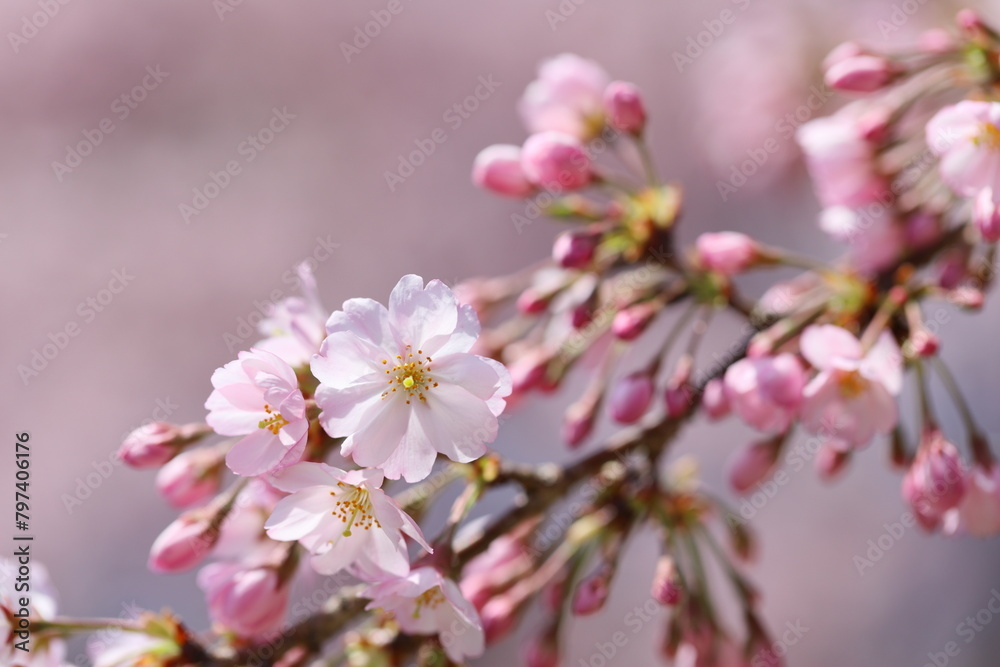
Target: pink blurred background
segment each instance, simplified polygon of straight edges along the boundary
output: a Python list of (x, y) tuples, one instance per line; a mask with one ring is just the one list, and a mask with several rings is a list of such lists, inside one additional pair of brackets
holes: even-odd
[[(685, 184), (687, 199), (682, 241), (708, 230), (737, 229), (824, 257), (838, 252), (814, 225), (816, 206), (792, 142), (779, 132), (779, 121), (807, 101), (822, 56), (841, 40), (854, 36), (878, 48), (908, 41), (925, 26), (948, 22), (958, 6), (947, 2), (719, 0), (695, 3), (577, 0), (433, 3), (410, 0), (349, 61), (342, 48), (389, 2), (189, 3), (11, 0), (0, 7), (3, 152), (0, 156), (0, 274), (3, 278), (3, 423), (8, 434), (29, 429), (33, 446), (32, 511), (36, 556), (51, 568), (65, 614), (118, 616), (123, 602), (153, 609), (172, 607), (198, 629), (208, 623), (192, 576), (155, 577), (144, 567), (150, 542), (174, 516), (152, 489), (153, 474), (108, 464), (124, 433), (168, 405), (172, 422), (200, 421), (212, 370), (234, 357), (225, 338), (277, 291), (290, 295), (286, 271), (313, 255), (325, 304), (331, 309), (350, 296), (384, 297), (401, 274), (412, 272), (446, 281), (510, 271), (547, 255), (557, 226), (540, 221), (517, 234), (509, 218), (523, 206), (475, 191), (468, 179), (472, 158), (486, 144), (525, 138), (513, 107), (540, 59), (568, 50), (597, 59), (615, 76), (642, 86), (653, 118), (651, 136), (661, 173)], [(764, 611), (779, 636), (787, 621), (809, 629), (788, 651), (792, 665), (922, 665), (953, 640), (961, 650), (949, 666), (993, 665), (1000, 648), (1000, 618), (965, 642), (956, 626), (985, 607), (1000, 584), (1000, 543), (926, 536), (911, 528), (861, 577), (854, 562), (906, 511), (882, 445), (876, 443), (832, 488), (821, 485), (806, 467), (753, 517), (764, 547), (750, 573), (764, 591)], [(653, 665), (666, 613), (633, 635), (625, 614), (646, 601), (657, 547), (650, 535), (638, 538), (610, 603), (601, 615), (576, 622), (567, 642), (566, 665), (589, 665), (598, 643), (625, 629), (630, 641), (608, 664)], [(956, 317), (943, 333), (944, 352), (997, 445), (1000, 417), (994, 408), (1000, 356), (981, 353), (995, 343), (1000, 309), (994, 303), (978, 318)], [(521, 460), (565, 458), (550, 403), (536, 403), (506, 422), (496, 449)], [(698, 455), (707, 484), (722, 490), (720, 463), (752, 434), (734, 423), (688, 430), (682, 450)], [(771, 136), (782, 147), (749, 183), (723, 202), (715, 182)], [(438, 127), (448, 138), (402, 183), (390, 190), (384, 176)], [(727, 9), (736, 18), (680, 72), (673, 57)], [(241, 170), (197, 216), (179, 210), (233, 159)], [(74, 322), (80, 329), (38, 375), (23, 379), (17, 369)], [(269, 124), (277, 108), (294, 117), (251, 162), (243, 141)], [(501, 85), (456, 127), (444, 114), (474, 92), (483, 76)], [(70, 171), (54, 167), (88, 132), (101, 141)], [(518, 664), (522, 632), (476, 665)], [(85, 304), (109, 286), (116, 270), (134, 277), (99, 310)], [(719, 319), (712, 341), (721, 350), (736, 331), (735, 320)], [(13, 453), (0, 455), (0, 480), (11, 483)], [(145, 98), (129, 109), (121, 95)], [(946, 412), (946, 427), (957, 429), (955, 415)]]

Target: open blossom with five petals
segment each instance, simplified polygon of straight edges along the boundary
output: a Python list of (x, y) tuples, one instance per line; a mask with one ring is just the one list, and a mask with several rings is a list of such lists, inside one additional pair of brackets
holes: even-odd
[(499, 362), (469, 353), (480, 332), (479, 321), (471, 307), (459, 304), (450, 288), (434, 279), (424, 287), (421, 277), (407, 274), (391, 292), (388, 308), (371, 299), (350, 299), (327, 322), (328, 335), (319, 354), (313, 358), (312, 371), (321, 384), (316, 393), (322, 427), (333, 437), (346, 437), (341, 452), (360, 466), (381, 468), (387, 478), (416, 482), (428, 476), (439, 452), (458, 462), (469, 462), (482, 456), (497, 434), (498, 417), (512, 388), (509, 373)]
[(802, 422), (811, 433), (825, 434), (844, 448), (859, 448), (868, 444), (875, 434), (890, 432), (897, 422), (897, 408), (894, 397), (900, 393), (902, 382), (902, 356), (897, 344), (886, 331), (866, 353), (860, 341), (845, 329), (832, 325), (814, 325), (804, 330), (800, 344), (802, 354), (820, 373), (805, 387), (801, 409)]
[(931, 150), (940, 157), (940, 172), (943, 180), (959, 195), (972, 197), (987, 187), (1000, 192), (1000, 103), (981, 101), (966, 100), (940, 110), (926, 125), (926, 139)]
[(452, 641), (443, 642), (445, 651), (452, 661), (462, 664), (468, 658), (482, 655), (485, 645), (485, 638), (481, 620), (473, 604), (465, 599), (456, 584), (431, 567), (421, 567), (414, 570), (404, 577), (379, 582), (369, 587), (362, 596), (372, 599), (366, 609), (380, 609), (393, 615), (404, 632), (417, 635), (446, 634)]
[(380, 488), (384, 478), (379, 470), (364, 470), (344, 471), (322, 463), (305, 462), (272, 474), (273, 486), (292, 494), (277, 503), (265, 526), (269, 537), (281, 541), (297, 540), (312, 553), (312, 567), (321, 574), (333, 574), (350, 567), (355, 574), (367, 579), (377, 578), (385, 574), (401, 576), (410, 572), (404, 533), (431, 552), (418, 525)]
[(305, 448), (308, 426), (305, 402), (294, 371), (288, 364), (273, 353), (257, 349), (240, 352), (237, 359), (216, 370), (212, 377), (212, 383), (215, 389), (204, 406), (210, 411), (205, 421), (220, 435), (246, 436), (233, 445), (226, 458), (227, 466), (240, 476), (256, 476), (299, 461)]

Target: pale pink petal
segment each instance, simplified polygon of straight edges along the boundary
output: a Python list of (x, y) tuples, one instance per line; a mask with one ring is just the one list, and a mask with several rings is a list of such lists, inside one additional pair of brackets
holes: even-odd
[(235, 474), (243, 476), (254, 476), (262, 474), (279, 465), (287, 452), (276, 435), (265, 429), (258, 429), (236, 443), (228, 453), (226, 457), (226, 464)]
[(806, 328), (800, 339), (800, 346), (802, 354), (811, 365), (818, 370), (825, 370), (831, 367), (833, 360), (839, 358), (859, 360), (862, 358), (862, 348), (859, 341), (851, 333), (840, 327), (832, 325), (816, 325)]
[[(384, 400), (384, 407), (376, 418), (348, 437), (342, 445), (341, 451), (343, 455), (352, 457), (356, 464), (365, 467), (380, 467), (400, 447), (409, 422), (410, 410), (401, 397)], [(398, 473), (394, 476), (385, 470), (386, 478), (398, 479)]]

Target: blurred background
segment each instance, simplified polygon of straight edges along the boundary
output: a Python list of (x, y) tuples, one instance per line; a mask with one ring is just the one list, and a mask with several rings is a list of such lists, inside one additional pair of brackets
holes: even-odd
[[(203, 419), (211, 372), (257, 339), (245, 329), (267, 301), (292, 294), (289, 269), (312, 256), (327, 308), (355, 295), (384, 299), (401, 274), (411, 272), (448, 281), (512, 271), (547, 255), (558, 226), (541, 221), (517, 233), (509, 218), (524, 206), (475, 190), (468, 179), (473, 156), (488, 143), (520, 143), (525, 136), (514, 107), (540, 60), (568, 50), (600, 61), (613, 77), (633, 81), (645, 91), (652, 120), (650, 135), (661, 174), (685, 184), (687, 213), (679, 232), (684, 242), (705, 231), (733, 229), (823, 257), (840, 251), (815, 226), (816, 204), (785, 122), (807, 119), (821, 58), (839, 42), (852, 37), (879, 48), (911, 42), (928, 25), (949, 25), (959, 4), (937, 1), (712, 0), (698, 3), (576, 0), (435, 3), (407, 0), (385, 25), (370, 24), (388, 1), (290, 3), (9, 0), (0, 7), (0, 85), (6, 92), (0, 105), (0, 275), (3, 281), (3, 424), (8, 436), (27, 429), (33, 446), (32, 513), (36, 557), (50, 568), (64, 614), (119, 617), (127, 605), (174, 609), (196, 629), (208, 624), (194, 576), (154, 577), (145, 567), (149, 544), (175, 515), (156, 495), (152, 472), (127, 470), (112, 459), (124, 433), (154, 417), (181, 423)], [(752, 516), (763, 545), (750, 573), (764, 593), (763, 609), (778, 637), (788, 623), (807, 629), (787, 651), (791, 665), (926, 665), (953, 640), (961, 650), (946, 663), (958, 667), (993, 664), (1000, 649), (1000, 617), (969, 638), (957, 626), (1000, 594), (1000, 543), (944, 538), (909, 529), (860, 575), (856, 563), (906, 510), (882, 442), (874, 444), (833, 486), (820, 484), (807, 466)], [(608, 664), (655, 665), (666, 613), (632, 633), (625, 615), (646, 601), (658, 546), (650, 535), (638, 537), (606, 610), (573, 625), (564, 665), (591, 665), (596, 643), (628, 629), (628, 643)], [(994, 302), (977, 318), (955, 317), (942, 333), (944, 352), (997, 446), (1000, 442), (1000, 414), (994, 409), (1000, 356), (982, 353), (995, 343), (1000, 309)], [(567, 458), (552, 410), (573, 398), (569, 392), (523, 407), (504, 425), (496, 449), (527, 462)], [(725, 494), (720, 464), (753, 434), (733, 421), (688, 429), (681, 450), (698, 455), (707, 484)], [(772, 137), (781, 147), (742, 188), (723, 202), (716, 183)], [(401, 182), (386, 176), (439, 127), (446, 138)], [(530, 623), (476, 665), (517, 665)], [(735, 18), (700, 51), (686, 49), (725, 9)], [(448, 110), (475, 93), (481, 77), (494, 82), (488, 95), (458, 117)], [(717, 319), (710, 340), (720, 350), (737, 334), (736, 320)], [(0, 456), (0, 480), (12, 480), (12, 453)], [(957, 418), (946, 412), (945, 427), (959, 434)], [(995, 5), (982, 8), (994, 22), (1000, 15)], [(676, 52), (692, 59), (679, 67)]]

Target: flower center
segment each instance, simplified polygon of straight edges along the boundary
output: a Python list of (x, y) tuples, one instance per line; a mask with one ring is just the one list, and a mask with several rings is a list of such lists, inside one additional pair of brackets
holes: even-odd
[(838, 379), (839, 388), (842, 396), (849, 399), (853, 399), (863, 394), (868, 389), (868, 382), (858, 371), (847, 371), (841, 373)]
[(349, 538), (352, 534), (352, 528), (356, 526), (368, 531), (373, 525), (381, 529), (381, 524), (374, 516), (369, 491), (365, 488), (353, 486), (342, 482), (337, 482), (342, 491), (331, 491), (330, 493), (336, 500), (331, 514), (346, 524), (343, 535)]
[(979, 128), (979, 133), (973, 137), (973, 145), (993, 151), (1000, 151), (1000, 128), (990, 123), (983, 123)]
[(435, 586), (419, 595), (415, 600), (416, 605), (413, 614), (413, 618), (419, 618), (421, 612), (423, 608), (433, 610), (446, 601), (440, 586)]
[(273, 434), (277, 435), (282, 427), (289, 424), (289, 421), (282, 417), (281, 413), (274, 412), (269, 404), (265, 404), (264, 409), (271, 417), (260, 421), (257, 428), (270, 430)]
[[(426, 401), (425, 392), (438, 385), (430, 374), (432, 359), (419, 350), (414, 353), (411, 345), (407, 345), (404, 354), (396, 355), (393, 366), (384, 372), (391, 377), (388, 380), (389, 389), (383, 392), (381, 396), (383, 400), (398, 391), (406, 393), (406, 404), (411, 404), (411, 399), (415, 398), (421, 401)], [(386, 366), (391, 362), (387, 359), (383, 359), (381, 363)]]

